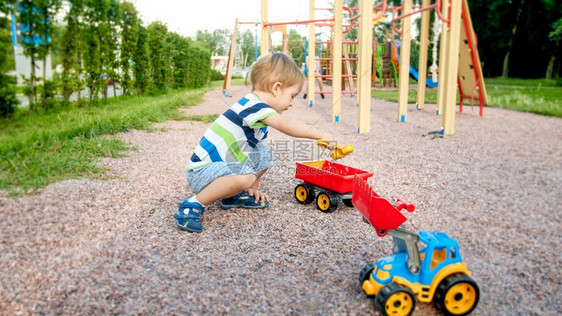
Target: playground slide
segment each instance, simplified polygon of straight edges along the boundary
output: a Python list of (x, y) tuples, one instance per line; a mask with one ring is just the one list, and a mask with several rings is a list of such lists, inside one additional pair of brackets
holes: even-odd
[[(417, 71), (414, 67), (410, 65), (409, 71), (410, 77), (417, 81), (418, 81), (419, 75)], [(438, 82), (433, 82), (432, 79), (426, 79), (426, 86), (431, 88), (435, 88), (438, 87)]]
[[(418, 81), (419, 75), (417, 71), (414, 67), (410, 65), (409, 71), (410, 77), (417, 81)], [(396, 55), (398, 63), (400, 62), (400, 55), (398, 54), (398, 50), (400, 47), (400, 40), (396, 39), (395, 40), (395, 45), (394, 49), (396, 50)], [(426, 86), (432, 88), (434, 88), (438, 87), (438, 82), (434, 82), (430, 79), (426, 79)], [(392, 61), (396, 62), (394, 59)]]

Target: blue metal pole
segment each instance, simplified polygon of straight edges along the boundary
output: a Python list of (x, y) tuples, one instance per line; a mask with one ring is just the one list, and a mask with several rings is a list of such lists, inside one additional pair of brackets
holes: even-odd
[(258, 53), (258, 27), (257, 29), (258, 24), (256, 23), (255, 40), (255, 60), (257, 60), (259, 56)]
[(16, 28), (16, 22), (15, 17), (13, 13), (11, 13), (11, 24), (12, 40), (13, 46), (17, 46)]

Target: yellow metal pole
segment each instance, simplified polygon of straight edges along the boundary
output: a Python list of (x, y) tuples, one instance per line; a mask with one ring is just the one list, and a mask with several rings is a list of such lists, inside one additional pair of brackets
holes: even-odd
[(359, 71), (359, 77), (360, 77), (358, 86), (359, 104), (359, 124), (358, 133), (370, 133), (370, 117), (371, 85), (372, 50), (373, 25), (372, 21), (373, 17), (373, 4), (372, 0), (359, 0), (360, 4), (360, 11), (361, 17), (360, 22), (361, 36), (359, 40), (359, 47), (361, 63), (361, 68)]
[[(448, 67), (449, 63), (447, 62), (448, 57), (446, 53), (446, 49), (448, 41), (449, 28), (449, 24), (443, 21), (441, 31), (440, 47), (439, 56), (438, 79), (438, 88), (437, 111), (437, 115), (442, 115), (445, 96), (446, 94), (446, 85), (444, 84), (445, 76), (445, 72)], [(445, 19), (449, 19), (448, 10), (449, 1), (445, 0), (440, 3), (442, 3), (441, 14)]]
[[(418, 71), (418, 82), (417, 107), (419, 110), (424, 109), (425, 101), (425, 97), (427, 73), (427, 65), (429, 34), (429, 22), (430, 14), (429, 10), (422, 12), (421, 19), (420, 42), (419, 68)], [(430, 0), (423, 0), (422, 7), (424, 8), (430, 5)]]
[(343, 0), (335, 0), (334, 7), (334, 29), (333, 52), (333, 59), (332, 88), (333, 92), (332, 97), (332, 101), (333, 105), (332, 110), (332, 122), (339, 122), (341, 113), (342, 79), (341, 81), (342, 69), (342, 45), (343, 31), (342, 24), (343, 14), (342, 10)]
[[(315, 22), (309, 23), (308, 54), (307, 68), (308, 68), (308, 93), (309, 106), (312, 107), (314, 102), (315, 94), (315, 39)], [(309, 0), (309, 19), (314, 21), (315, 17), (315, 0)]]
[(443, 134), (448, 135), (454, 135), (455, 123), (456, 99), (459, 59), (460, 34), (461, 28), (461, 15), (462, 1), (458, 0), (456, 1), (452, 1), (451, 7), (450, 28), (448, 41), (446, 50), (447, 60), (447, 68), (445, 72), (445, 78), (444, 83), (446, 91), (444, 102), (444, 112), (442, 118), (443, 130)]
[[(362, 37), (362, 30), (361, 26), (362, 24), (361, 20), (361, 16), (360, 14), (357, 20), (358, 30), (357, 40), (358, 38), (357, 51), (357, 56), (358, 58), (356, 66), (356, 72), (357, 76), (356, 83), (356, 91), (357, 89), (356, 97), (356, 101), (357, 107), (359, 107), (360, 101), (360, 96), (359, 92), (360, 88), (361, 73), (362, 65), (362, 59), (363, 61), (362, 53), (360, 48), (359, 43)], [(362, 9), (362, 2), (358, 0), (358, 12), (360, 13)]]
[(231, 80), (233, 67), (233, 62), (235, 58), (236, 48), (236, 44), (238, 29), (238, 18), (236, 18), (235, 21), (234, 31), (233, 31), (229, 53), (227, 64), (227, 70), (225, 76), (223, 87), (223, 93), (228, 96), (228, 92), (230, 89)]
[(264, 24), (268, 22), (268, 0), (261, 0), (261, 27), (260, 50), (260, 56), (263, 56), (269, 53), (269, 33), (267, 29), (264, 25)]
[[(409, 79), (410, 56), (411, 40), (411, 34), (410, 30), (411, 26), (411, 16), (408, 16), (402, 19), (402, 40), (400, 52), (399, 73), (399, 79), (398, 88), (399, 92), (398, 97), (398, 122), (406, 122), (408, 101)], [(412, 12), (412, 0), (405, 0), (403, 12), (404, 16)]]

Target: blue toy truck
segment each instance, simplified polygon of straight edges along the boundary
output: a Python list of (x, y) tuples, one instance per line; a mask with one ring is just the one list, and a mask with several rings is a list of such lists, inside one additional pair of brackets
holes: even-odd
[[(406, 230), (400, 227), (405, 220), (399, 209), (406, 208), (410, 211), (414, 210), (414, 206), (401, 200), (396, 208), (387, 201), (379, 197), (368, 185), (364, 179), (356, 178), (354, 182), (354, 193), (352, 203), (364, 215), (364, 220), (374, 226), (378, 235), (382, 237), (388, 234), (393, 237), (394, 243), (393, 255), (382, 259), (375, 263), (367, 264), (360, 273), (359, 280), (361, 287), (368, 296), (375, 296), (375, 306), (384, 315), (411, 315), (415, 307), (415, 294), (420, 302), (427, 303), (433, 301), (437, 308), (446, 315), (467, 315), (475, 309), (479, 300), (479, 289), (462, 259), (457, 241), (440, 232), (421, 232), (417, 234)], [(389, 214), (395, 219), (390, 223), (380, 217)]]

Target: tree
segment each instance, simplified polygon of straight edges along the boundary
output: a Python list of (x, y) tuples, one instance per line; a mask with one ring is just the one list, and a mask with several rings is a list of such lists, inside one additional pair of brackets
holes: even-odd
[(190, 45), (188, 52), (187, 58), (188, 64), (188, 75), (187, 88), (199, 88), (205, 86), (208, 82), (210, 78), (211, 69), (210, 56), (208, 49), (199, 42)]
[(242, 67), (244, 68), (252, 64), (255, 60), (255, 45), (256, 47), (254, 36), (251, 31), (247, 30), (240, 35), (237, 39), (240, 45), (241, 49), (239, 53), (242, 61)]
[(130, 94), (133, 88), (133, 73), (131, 69), (135, 59), (135, 52), (137, 45), (139, 36), (140, 22), (137, 11), (133, 4), (127, 1), (126, 1), (121, 4), (121, 28), (122, 30), (120, 58), (121, 64), (120, 64), (122, 73), (121, 78), (121, 84), (124, 95)]
[(148, 92), (151, 85), (150, 81), (149, 68), (148, 44), (147, 43), (148, 31), (143, 25), (139, 25), (138, 39), (136, 45), (134, 55), (133, 63), (134, 85), (136, 93), (142, 94)]
[(118, 31), (117, 28), (119, 17), (119, 4), (117, 0), (86, 0), (85, 15), (84, 52), (84, 62), (86, 73), (86, 81), (89, 92), (88, 104), (96, 103), (101, 92), (104, 100), (107, 98), (107, 88), (108, 80), (118, 80), (117, 72), (118, 64), (116, 53), (118, 51), (117, 42)]
[(182, 89), (187, 87), (188, 79), (188, 52), (190, 45), (191, 40), (180, 35), (176, 33), (169, 33), (168, 39), (170, 44), (170, 48), (172, 67), (172, 87), (175, 89)]
[(152, 85), (150, 91), (153, 92), (164, 92), (167, 87), (167, 73), (165, 55), (166, 57), (165, 51), (166, 45), (165, 41), (167, 33), (168, 33), (167, 26), (158, 21), (152, 23), (147, 27), (148, 34), (147, 38), (149, 58), (150, 63), (149, 70)]
[(24, 49), (24, 55), (30, 57), (31, 63), (31, 73), (29, 81), (30, 85), (29, 89), (30, 107), (31, 112), (35, 111), (37, 106), (36, 63), (39, 60), (43, 60), (43, 76), (44, 84), (42, 96), (43, 96), (43, 105), (46, 107), (54, 101), (50, 98), (55, 92), (51, 91), (54, 86), (51, 82), (47, 83), (46, 78), (47, 65), (46, 59), (49, 54), (51, 46), (51, 41), (54, 19), (61, 5), (61, 0), (38, 0), (34, 1), (24, 0), (19, 2), (19, 21), (22, 26), (22, 45)]
[(105, 28), (102, 25), (104, 21), (105, 9), (107, 1), (85, 0), (85, 9), (84, 13), (85, 21), (85, 26), (83, 35), (84, 53), (83, 57), (86, 80), (86, 85), (88, 89), (88, 104), (90, 105), (97, 102), (103, 83), (102, 77), (103, 73), (102, 60), (102, 50), (100, 37), (103, 36), (103, 31), (99, 28)]
[[(556, 56), (557, 49), (556, 42), (549, 39), (549, 34), (553, 29), (553, 25), (562, 15), (562, 2), (558, 0), (542, 0), (538, 1), (525, 1), (521, 16), (519, 20), (519, 27), (516, 35), (513, 39), (513, 46), (511, 54), (510, 69), (509, 75), (524, 78), (544, 78), (552, 56)], [(555, 57), (553, 67), (555, 68), (556, 59)]]
[(28, 95), (30, 106), (30, 112), (33, 112), (36, 105), (37, 90), (36, 89), (36, 62), (40, 49), (38, 44), (41, 39), (38, 35), (41, 22), (41, 16), (35, 8), (35, 6), (31, 0), (23, 0), (18, 3), (19, 7), (18, 22), (21, 24), (22, 28), (21, 34), (23, 39), (22, 41), (23, 51), (24, 55), (30, 57), (31, 68), (31, 72), (29, 80), (29, 87), (27, 95)]
[[(12, 46), (11, 45), (10, 32), (9, 28), (10, 24), (9, 20), (0, 14), (0, 118), (5, 118), (10, 116), (14, 111), (15, 107), (20, 101), (16, 98), (15, 87), (16, 78), (12, 76), (7, 75), (8, 71), (13, 68), (13, 59), (11, 55)], [(8, 1), (0, 3), (0, 12), (7, 15), (11, 12), (14, 1)]]
[(196, 41), (205, 43), (208, 49), (213, 55), (217, 55), (222, 56), (226, 55), (230, 46), (232, 34), (228, 29), (218, 29), (213, 31), (213, 33), (209, 33), (207, 30), (203, 31), (198, 30), (196, 34)]
[(120, 17), (120, 3), (116, 0), (109, 0), (105, 13), (103, 17), (104, 21), (100, 27), (101, 32), (100, 33), (101, 46), (102, 64), (105, 78), (104, 83), (102, 88), (104, 99), (107, 99), (108, 80), (113, 81), (113, 94), (115, 98), (117, 96), (116, 89), (116, 84), (120, 81), (119, 70), (119, 60), (117, 57), (117, 53), (119, 50), (118, 45)]
[(34, 1), (34, 5), (36, 6), (37, 10), (40, 14), (42, 24), (40, 23), (36, 33), (42, 40), (40, 41), (41, 49), (37, 52), (39, 52), (38, 57), (43, 60), (43, 78), (46, 79), (46, 75), (47, 67), (46, 59), (51, 49), (52, 36), (54, 27), (55, 17), (57, 13), (61, 6), (61, 0), (42, 0), (38, 1)]
[(165, 72), (165, 85), (166, 89), (174, 87), (174, 83), (175, 79), (174, 74), (175, 69), (174, 58), (179, 54), (179, 50), (177, 46), (178, 43), (172, 40), (172, 32), (167, 32), (165, 36), (164, 47), (164, 54), (163, 56)]
[[(526, 78), (539, 78), (545, 76), (545, 69), (548, 70), (550, 60), (557, 52), (556, 42), (549, 39), (548, 35), (553, 29), (553, 25), (562, 15), (562, 2), (558, 0), (525, 1), (519, 0), (508, 1), (500, 0), (470, 0), (470, 10), (475, 31), (478, 37), (478, 48), (483, 67), (484, 75), (488, 77), (505, 75)], [(555, 57), (553, 75), (556, 69), (556, 64), (560, 62)]]
[(287, 47), (293, 59), (297, 65), (301, 65), (301, 63), (305, 62), (304, 58), (305, 54), (304, 49), (305, 51), (304, 38), (295, 30), (292, 28), (287, 36), (287, 40), (288, 44)]
[(225, 55), (228, 53), (228, 49), (230, 46), (231, 41), (232, 37), (232, 33), (230, 30), (226, 29), (217, 29), (213, 31), (212, 41), (213, 45), (214, 43), (215, 49), (210, 52), (215, 52), (215, 50), (218, 55)]
[(553, 30), (549, 34), (549, 39), (555, 43), (555, 49), (553, 50), (551, 58), (550, 58), (545, 77), (548, 79), (553, 79), (553, 72), (557, 54), (559, 50), (560, 44), (562, 37), (562, 17), (553, 24)]
[(62, 84), (63, 104), (70, 104), (70, 98), (73, 93), (78, 93), (78, 100), (80, 103), (80, 93), (83, 87), (80, 77), (82, 73), (82, 68), (81, 64), (83, 51), (83, 45), (82, 41), (83, 35), (83, 22), (84, 0), (69, 0), (70, 7), (69, 12), (65, 17), (66, 25), (63, 37), (62, 46), (62, 56), (63, 54), (62, 65), (63, 69), (62, 76)]
[(209, 51), (213, 52), (215, 48), (213, 42), (212, 44), (213, 38), (212, 40), (213, 35), (207, 30), (202, 31), (197, 29), (195, 41), (200, 42), (205, 44), (205, 45), (209, 50)]
[(44, 40), (40, 42), (42, 49), (40, 49), (38, 57), (43, 60), (43, 82), (41, 94), (41, 102), (43, 109), (48, 110), (55, 106), (56, 102), (55, 98), (58, 89), (58, 85), (55, 79), (51, 80), (47, 79), (47, 60), (52, 48), (52, 40), (55, 36), (56, 29), (55, 26), (55, 18), (61, 6), (61, 0), (43, 0), (38, 1), (43, 23), (40, 24), (39, 32), (39, 36), (43, 38)]
[(507, 45), (507, 51), (504, 56), (503, 69), (502, 74), (502, 78), (506, 78), (508, 77), (509, 67), (509, 60), (511, 52), (513, 41), (513, 39), (516, 35), (520, 17), (522, 12), (524, 0), (520, 0), (520, 2), (515, 6), (517, 6), (514, 20), (513, 25), (511, 29), (512, 31), (512, 35), (510, 39), (508, 40)]

